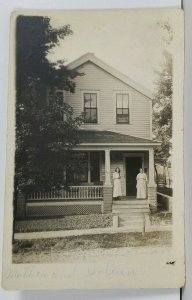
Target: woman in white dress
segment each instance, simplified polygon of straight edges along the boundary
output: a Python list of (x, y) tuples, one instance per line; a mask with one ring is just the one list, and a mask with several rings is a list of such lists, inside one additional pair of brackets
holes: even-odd
[(117, 199), (122, 196), (121, 188), (120, 175), (120, 169), (118, 167), (115, 170), (114, 174), (113, 172), (113, 197)]
[(147, 197), (147, 177), (145, 173), (144, 173), (142, 168), (140, 168), (140, 172), (137, 176), (136, 178), (137, 182), (136, 189), (137, 187), (137, 199), (146, 199)]

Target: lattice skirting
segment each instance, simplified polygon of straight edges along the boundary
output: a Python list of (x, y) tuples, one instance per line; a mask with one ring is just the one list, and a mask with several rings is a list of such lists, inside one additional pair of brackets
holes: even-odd
[(27, 205), (26, 209), (26, 213), (28, 217), (52, 216), (81, 215), (94, 214), (98, 214), (102, 213), (101, 204), (84, 204), (64, 205), (51, 205), (47, 206), (42, 204), (43, 205), (33, 206), (29, 206)]

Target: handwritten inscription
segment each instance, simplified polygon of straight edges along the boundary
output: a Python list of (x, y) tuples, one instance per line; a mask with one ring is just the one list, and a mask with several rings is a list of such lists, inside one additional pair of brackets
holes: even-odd
[(117, 267), (111, 266), (109, 263), (105, 265), (104, 268), (95, 268), (95, 266), (94, 265), (88, 268), (87, 273), (88, 275), (92, 276), (101, 274), (107, 276), (114, 276), (125, 277), (134, 276), (134, 270), (130, 270), (126, 268), (126, 267), (122, 269)]
[(6, 273), (6, 277), (8, 280), (33, 279), (51, 279), (68, 278), (77, 276), (81, 276), (94, 277), (94, 276), (119, 277), (125, 278), (126, 277), (134, 276), (135, 274), (134, 270), (128, 269), (125, 265), (125, 267), (114, 266), (108, 263), (101, 266), (96, 265), (98, 264), (92, 264), (80, 266), (79, 264), (72, 265), (66, 269), (64, 264), (63, 266), (63, 270), (53, 271), (45, 271), (35, 266), (26, 266), (21, 268), (23, 269), (18, 270), (12, 266), (9, 267)]

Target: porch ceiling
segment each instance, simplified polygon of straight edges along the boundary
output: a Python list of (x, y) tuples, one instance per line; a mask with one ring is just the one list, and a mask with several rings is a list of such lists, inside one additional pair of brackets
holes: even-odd
[(93, 144), (94, 145), (98, 144), (99, 145), (107, 145), (114, 144), (118, 145), (122, 144), (127, 145), (127, 144), (134, 145), (147, 145), (156, 146), (160, 145), (160, 143), (156, 141), (147, 139), (140, 138), (124, 134), (122, 134), (110, 131), (106, 131), (88, 130), (79, 130), (79, 134), (80, 144), (87, 145)]

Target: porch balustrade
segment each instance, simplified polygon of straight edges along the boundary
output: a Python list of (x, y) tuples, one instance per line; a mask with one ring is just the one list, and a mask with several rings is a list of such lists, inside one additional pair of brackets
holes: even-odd
[(103, 187), (101, 186), (70, 186), (66, 189), (52, 190), (53, 191), (43, 192), (33, 192), (28, 195), (27, 196), (27, 200), (31, 201), (48, 200), (83, 200), (102, 199), (103, 197)]

